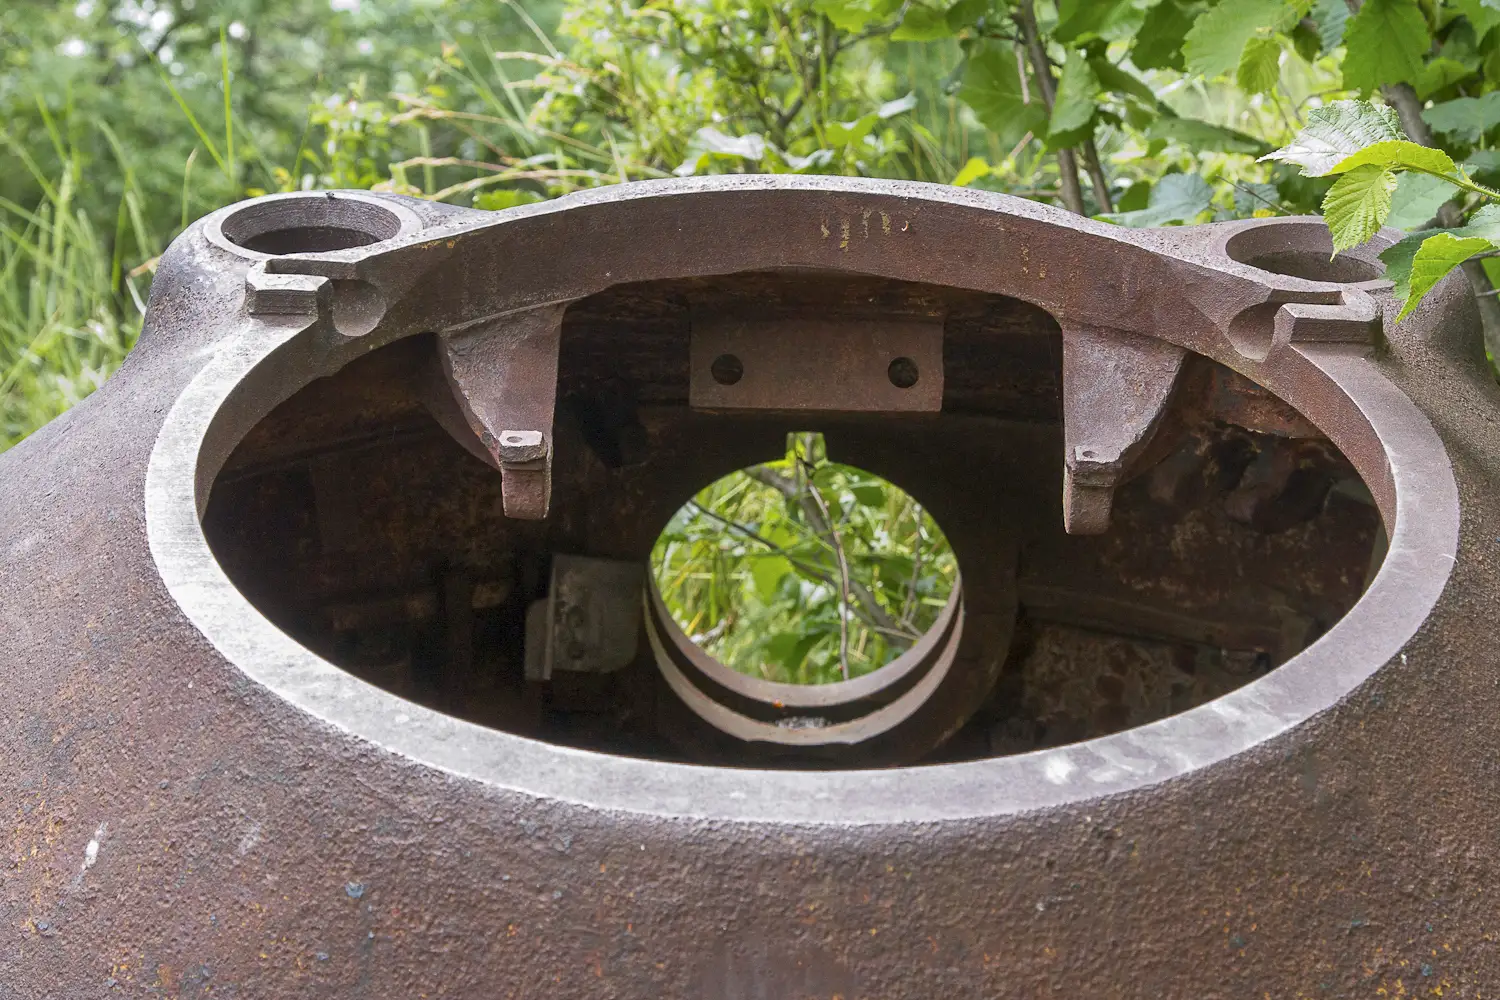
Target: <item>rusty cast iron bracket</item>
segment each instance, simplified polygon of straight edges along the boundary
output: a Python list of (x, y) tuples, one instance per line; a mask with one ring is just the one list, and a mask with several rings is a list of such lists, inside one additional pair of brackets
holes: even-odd
[(471, 433), (478, 438), (489, 461), (501, 471), (505, 515), (535, 521), (546, 517), (550, 504), (553, 427), (561, 324), (566, 302), (488, 318), (466, 327), (440, 333), (442, 371)]
[(1130, 462), (1142, 453), (1157, 430), (1180, 375), (1187, 352), (1174, 344), (1130, 333), (1078, 324), (1063, 327), (1064, 478), (1063, 483), (1063, 514), (1066, 531), (1073, 534), (1100, 534), (1108, 529), (1114, 493), (1130, 469)]

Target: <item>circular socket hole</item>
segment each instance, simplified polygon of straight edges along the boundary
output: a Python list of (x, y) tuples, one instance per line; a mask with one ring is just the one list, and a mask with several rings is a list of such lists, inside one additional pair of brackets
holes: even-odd
[(888, 367), (888, 377), (892, 385), (901, 389), (909, 389), (918, 383), (919, 375), (918, 367), (912, 359), (903, 356), (895, 358)]
[(224, 237), (237, 246), (254, 252), (275, 256), (296, 253), (339, 251), (370, 245), (397, 236), (401, 230), (401, 221), (396, 213), (367, 199), (323, 194), (269, 199), (248, 204), (225, 217), (221, 225)]
[(742, 379), (744, 372), (743, 364), (739, 358), (732, 354), (723, 354), (714, 359), (710, 368), (711, 375), (716, 382), (722, 385), (734, 385)]
[(1376, 250), (1367, 246), (1335, 255), (1330, 235), (1324, 223), (1299, 221), (1268, 224), (1243, 230), (1228, 240), (1224, 250), (1231, 259), (1268, 272), (1320, 282), (1357, 283), (1379, 279), (1384, 269), (1375, 256)]

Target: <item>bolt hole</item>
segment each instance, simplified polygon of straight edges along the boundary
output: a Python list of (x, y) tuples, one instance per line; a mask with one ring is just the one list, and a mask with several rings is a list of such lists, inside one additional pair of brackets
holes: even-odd
[(740, 381), (744, 373), (743, 364), (739, 358), (732, 354), (723, 354), (714, 359), (711, 365), (710, 371), (714, 380), (721, 385), (733, 385)]
[(912, 359), (902, 356), (893, 360), (888, 367), (888, 378), (895, 387), (902, 389), (907, 389), (912, 387), (918, 382), (919, 374), (917, 365)]

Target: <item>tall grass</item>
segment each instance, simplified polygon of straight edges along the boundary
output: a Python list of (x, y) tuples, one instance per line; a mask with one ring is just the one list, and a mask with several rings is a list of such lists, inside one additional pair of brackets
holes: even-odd
[(146, 230), (139, 189), (127, 164), (120, 163), (124, 186), (112, 232), (100, 233), (98, 223), (75, 203), (84, 172), (77, 150), (63, 146), (58, 128), (49, 129), (63, 165), (57, 176), (44, 176), (28, 153), (0, 133), (2, 150), (30, 172), (42, 195), (29, 207), (0, 197), (0, 451), (8, 448), (101, 386), (133, 345), (140, 328), (149, 273), (140, 263), (159, 252), (160, 241)]

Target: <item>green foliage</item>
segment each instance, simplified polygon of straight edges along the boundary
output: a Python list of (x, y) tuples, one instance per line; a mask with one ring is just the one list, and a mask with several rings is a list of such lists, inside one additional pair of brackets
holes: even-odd
[[(1307, 176), (1340, 175), (1322, 203), (1336, 251), (1346, 250), (1368, 241), (1389, 220), (1399, 179), (1408, 183), (1407, 224), (1421, 224), (1416, 217), (1426, 210), (1429, 219), (1456, 189), (1476, 194), (1483, 199), (1500, 199), (1500, 195), (1475, 183), (1443, 150), (1413, 143), (1403, 135), (1393, 110), (1365, 102), (1340, 102), (1309, 116), (1309, 124), (1290, 145), (1265, 157), (1299, 165)], [(1476, 216), (1476, 228), (1424, 233), (1415, 243), (1410, 237), (1381, 254), (1404, 305), (1399, 316), (1407, 316), (1439, 280), (1472, 256), (1496, 250), (1488, 220)], [(1406, 179), (1414, 176), (1426, 178), (1415, 185)]]
[(1416, 0), (1365, 0), (1360, 9), (1345, 25), (1343, 37), (1347, 52), (1343, 65), (1344, 86), (1367, 93), (1386, 83), (1410, 82), (1420, 76), (1423, 68), (1423, 56), (1430, 48), (1430, 36), (1427, 21)]
[(1440, 232), (1424, 239), (1412, 260), (1408, 278), (1409, 292), (1400, 316), (1408, 315), (1422, 297), (1456, 266), (1478, 253), (1495, 249), (1490, 239), (1478, 237), (1460, 237), (1447, 232)]
[(1306, 176), (1321, 176), (1332, 172), (1337, 165), (1364, 148), (1388, 141), (1405, 139), (1395, 109), (1356, 101), (1339, 101), (1308, 113), (1306, 125), (1290, 144), (1262, 158), (1300, 166)]
[(1479, 97), (1461, 97), (1440, 103), (1423, 111), (1422, 118), (1434, 131), (1445, 135), (1458, 142), (1477, 143), (1484, 134), (1500, 124), (1500, 91), (1494, 91)]
[(1266, 38), (1270, 32), (1287, 27), (1298, 15), (1297, 6), (1287, 0), (1237, 0), (1217, 5), (1199, 17), (1187, 33), (1182, 51), (1189, 71), (1209, 77), (1233, 73), (1241, 68), (1244, 51), (1253, 40)]
[(734, 670), (778, 682), (818, 685), (859, 676), (891, 662), (933, 625), (957, 583), (958, 571), (950, 546), (931, 516), (908, 494), (876, 476), (827, 460), (820, 434), (790, 435), (786, 458), (727, 476), (703, 490), (677, 513), (657, 541), (651, 563), (656, 584), (677, 623), (706, 651)]
[(1048, 136), (1055, 139), (1073, 133), (1089, 124), (1096, 111), (1094, 96), (1100, 89), (1099, 79), (1083, 54), (1075, 51), (1070, 53), (1063, 68), (1048, 126)]
[(972, 111), (982, 125), (996, 135), (1001, 146), (1013, 147), (1026, 135), (1046, 134), (1049, 113), (1038, 96), (1034, 80), (1028, 79), (1024, 91), (1015, 54), (1011, 49), (989, 44), (968, 58), (959, 97)]
[[(1500, 90), (1500, 5), (1490, 0), (1365, 0), (1352, 15), (1345, 0), (759, 0), (402, 0), (301, 4), (288, 0), (88, 0), (75, 5), (14, 4), (0, 11), (0, 188), (8, 216), (5, 357), (40, 358), (28, 345), (75, 342), (37, 334), (59, 299), (58, 244), (82, 315), (100, 317), (110, 344), (130, 342), (155, 256), (179, 226), (223, 202), (263, 191), (365, 186), (498, 209), (598, 184), (681, 174), (764, 171), (901, 177), (1009, 191), (1133, 226), (1327, 209), (1340, 249), (1386, 225), (1419, 229), (1440, 210), (1471, 217), (1500, 176)], [(1408, 140), (1391, 105), (1343, 100), (1351, 91), (1372, 96), (1408, 86), (1444, 154)], [(71, 388), (16, 404), (15, 393), (52, 391), (15, 374), (7, 397), (20, 435), (84, 391)], [(1072, 150), (1080, 196), (1068, 202), (1062, 151)], [(108, 372), (122, 348), (100, 347), (99, 371)], [(56, 202), (69, 176), (64, 213)]]
[(1151, 190), (1147, 206), (1137, 210), (1102, 217), (1122, 225), (1138, 227), (1162, 226), (1194, 222), (1211, 210), (1214, 193), (1213, 188), (1201, 177), (1195, 174), (1173, 174), (1162, 178)]

